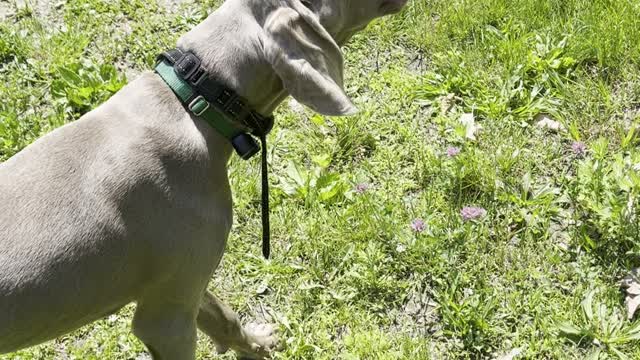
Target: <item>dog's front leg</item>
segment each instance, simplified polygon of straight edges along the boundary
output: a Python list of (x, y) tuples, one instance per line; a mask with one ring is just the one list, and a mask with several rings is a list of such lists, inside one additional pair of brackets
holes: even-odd
[(198, 327), (212, 339), (216, 346), (219, 353), (223, 353), (230, 349), (236, 351), (241, 358), (254, 359), (264, 359), (269, 357), (270, 353), (276, 345), (277, 341), (274, 332), (274, 328), (269, 325), (262, 325), (253, 327), (243, 328), (236, 313), (209, 292), (205, 292), (202, 301), (197, 319)]
[(161, 298), (157, 298), (138, 303), (133, 322), (133, 332), (145, 345), (151, 354), (153, 360), (195, 360), (196, 338), (196, 320), (197, 304), (190, 306), (183, 304), (166, 302)]

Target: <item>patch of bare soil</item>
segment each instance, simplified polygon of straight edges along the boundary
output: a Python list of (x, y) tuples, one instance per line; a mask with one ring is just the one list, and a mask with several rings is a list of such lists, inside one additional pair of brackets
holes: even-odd
[(8, 1), (0, 0), (0, 21), (4, 21), (8, 19), (13, 13), (13, 8), (9, 2)]
[(158, 4), (164, 7), (170, 12), (175, 12), (179, 9), (182, 4), (185, 4), (194, 3), (194, 0), (158, 0)]
[(61, 18), (61, 14), (60, 10), (64, 7), (65, 1), (63, 0), (15, 0), (7, 2), (14, 11), (29, 9), (33, 12), (33, 15), (45, 24), (53, 24), (59, 22)]
[[(47, 24), (52, 24), (59, 23), (62, 18), (62, 10), (66, 4), (66, 0), (0, 0), (0, 20), (4, 21), (10, 18), (18, 10), (31, 9), (35, 17)], [(194, 3), (194, 0), (158, 0), (158, 4), (165, 8), (170, 12), (174, 12), (178, 11), (181, 5), (185, 3)]]

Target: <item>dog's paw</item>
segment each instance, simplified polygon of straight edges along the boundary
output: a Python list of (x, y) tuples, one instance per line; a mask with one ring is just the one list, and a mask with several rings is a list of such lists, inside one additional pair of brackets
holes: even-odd
[(278, 343), (276, 332), (276, 328), (270, 324), (248, 324), (244, 329), (246, 337), (247, 343), (234, 349), (238, 354), (240, 359), (249, 359), (253, 360), (258, 359), (269, 359), (272, 351), (276, 350)]

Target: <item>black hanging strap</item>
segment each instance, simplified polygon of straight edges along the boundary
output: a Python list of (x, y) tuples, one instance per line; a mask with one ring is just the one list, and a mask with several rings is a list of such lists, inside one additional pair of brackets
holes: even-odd
[(261, 193), (262, 192), (261, 209), (263, 233), (262, 234), (262, 252), (265, 259), (269, 259), (270, 253), (270, 222), (269, 215), (270, 213), (269, 198), (268, 164), (267, 159), (267, 147), (266, 134), (262, 134), (260, 138), (262, 150), (261, 159), (262, 163), (261, 167), (262, 177)]

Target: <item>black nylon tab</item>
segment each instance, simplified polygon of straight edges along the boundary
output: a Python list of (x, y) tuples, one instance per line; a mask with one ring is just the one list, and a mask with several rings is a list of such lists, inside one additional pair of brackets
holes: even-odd
[(190, 81), (192, 77), (200, 68), (201, 63), (200, 59), (191, 53), (185, 53), (183, 57), (177, 61), (174, 65), (174, 69), (178, 75), (186, 81)]
[(260, 151), (260, 147), (253, 137), (245, 133), (241, 133), (234, 137), (231, 142), (238, 155), (244, 160), (248, 160)]

